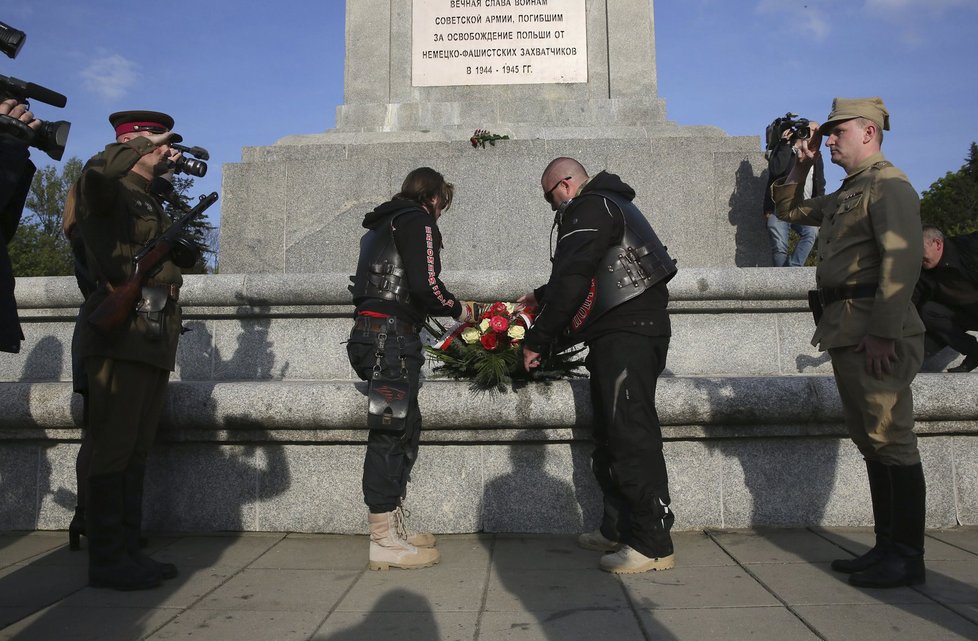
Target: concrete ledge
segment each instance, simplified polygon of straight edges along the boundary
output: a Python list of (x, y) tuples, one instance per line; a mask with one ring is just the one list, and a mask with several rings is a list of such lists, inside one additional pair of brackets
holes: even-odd
[[(175, 381), (171, 384), (161, 424), (167, 440), (260, 441), (300, 441), (350, 443), (365, 441), (365, 384), (342, 381), (298, 381), (230, 382)], [(657, 406), (667, 439), (844, 435), (841, 407), (834, 381), (829, 376), (786, 376), (778, 377), (663, 377), (658, 386)], [(586, 440), (592, 414), (586, 380), (531, 384), (510, 392), (493, 395), (471, 393), (465, 383), (455, 381), (425, 380), (420, 394), (426, 441), (457, 443), (526, 440), (525, 432), (531, 431), (533, 440), (554, 441)], [(68, 382), (48, 383), (7, 383), (0, 386), (0, 439), (31, 439), (52, 437), (51, 430), (72, 430), (79, 426), (80, 408)], [(921, 374), (914, 383), (915, 409), (920, 434), (978, 434), (978, 377), (944, 374)]]
[[(245, 305), (262, 306), (341, 305), (348, 309), (351, 303), (348, 289), (350, 273), (187, 275), (180, 299), (184, 307), (231, 307)], [(741, 301), (747, 306), (752, 301), (795, 301), (807, 309), (807, 292), (814, 284), (814, 268), (749, 268), (731, 269), (709, 268), (686, 268), (680, 270), (669, 284), (671, 303), (691, 301)], [(497, 270), (447, 271), (442, 276), (461, 297), (482, 300), (505, 300), (521, 294), (540, 283), (537, 276)], [(18, 306), (21, 311), (52, 309), (76, 309), (81, 300), (74, 277), (29, 277), (16, 279)]]
[[(350, 332), (347, 274), (231, 274), (187, 278), (182, 295), (188, 332), (181, 341), (158, 446), (152, 451), (146, 517), (149, 528), (184, 531), (245, 530), (360, 532), (364, 528), (360, 480), (365, 436), (363, 385), (352, 376), (342, 344)], [(703, 269), (682, 269), (672, 283), (673, 334), (666, 374), (659, 382), (658, 401), (678, 528), (816, 525), (865, 525), (871, 522), (863, 462), (846, 437), (828, 357), (809, 346), (812, 327), (804, 296), (814, 277), (810, 269)], [(590, 472), (590, 409), (586, 380), (532, 385), (490, 399), (471, 395), (465, 383), (428, 379), (421, 392), (426, 431), (408, 502), (420, 525), (441, 532), (570, 532), (594, 527), (601, 503)], [(17, 290), (26, 337), (22, 353), (0, 361), (0, 529), (58, 529), (66, 526), (75, 502), (74, 462), (80, 438), (80, 399), (70, 391), (69, 349), (78, 295), (72, 278), (18, 279)], [(978, 375), (920, 374), (914, 385), (917, 425), (928, 484), (928, 523), (934, 527), (978, 522)], [(446, 277), (464, 298), (513, 300), (537, 280), (515, 271), (449, 272)]]

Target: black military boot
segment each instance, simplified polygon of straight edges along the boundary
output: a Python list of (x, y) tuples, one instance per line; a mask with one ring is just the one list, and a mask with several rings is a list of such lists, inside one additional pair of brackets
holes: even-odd
[(891, 544), (892, 496), (891, 481), (888, 467), (877, 461), (866, 460), (866, 464), (872, 503), (876, 541), (875, 546), (862, 555), (852, 559), (838, 559), (832, 561), (831, 568), (836, 571), (849, 574), (862, 571), (882, 560)]
[[(76, 488), (77, 492), (75, 512), (68, 528), (69, 544), (69, 550), (76, 551), (80, 549), (80, 536), (86, 536), (86, 510), (88, 491), (88, 479), (92, 447), (90, 434), (86, 430), (85, 436), (77, 454), (75, 467), (76, 475)], [(83, 424), (87, 426), (87, 395), (83, 395)]]
[(137, 563), (158, 573), (161, 579), (171, 579), (177, 576), (177, 567), (171, 563), (159, 562), (142, 553), (140, 548), (145, 547), (141, 532), (145, 469), (145, 465), (130, 464), (124, 474), (123, 515), (123, 524), (127, 552)]
[(86, 535), (86, 530), (85, 526), (86, 518), (86, 512), (84, 506), (78, 504), (76, 507), (71, 521), (68, 528), (69, 544), (69, 550), (76, 551), (80, 549), (80, 537)]
[(857, 587), (886, 588), (923, 584), (925, 580), (924, 551), (924, 534), (926, 489), (922, 466), (918, 464), (909, 466), (888, 466), (891, 480), (893, 509), (892, 528), (892, 544), (882, 559), (865, 570), (850, 575), (849, 582)]
[(87, 530), (89, 557), (89, 586), (122, 590), (137, 590), (157, 587), (160, 583), (160, 575), (158, 571), (144, 567), (127, 553), (123, 523), (123, 493), (124, 475), (119, 473), (90, 477), (87, 513)]

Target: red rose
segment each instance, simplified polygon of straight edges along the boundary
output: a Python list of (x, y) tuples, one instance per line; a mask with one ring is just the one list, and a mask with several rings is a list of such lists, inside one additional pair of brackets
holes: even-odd
[(480, 342), (487, 351), (492, 351), (497, 347), (498, 341), (497, 336), (493, 333), (487, 333), (480, 338)]
[(504, 332), (508, 329), (510, 324), (507, 318), (498, 315), (494, 316), (490, 319), (490, 326), (493, 331), (498, 332)]
[(507, 308), (505, 304), (501, 302), (494, 302), (490, 307), (489, 311), (494, 315), (504, 314), (508, 314)]
[(474, 148), (478, 146), (478, 142), (477, 138), (473, 137), (469, 139), (471, 144)]

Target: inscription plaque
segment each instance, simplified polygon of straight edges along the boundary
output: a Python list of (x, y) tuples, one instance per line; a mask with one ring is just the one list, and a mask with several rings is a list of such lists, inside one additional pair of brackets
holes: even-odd
[(587, 83), (587, 45), (585, 0), (413, 0), (412, 33), (412, 85), (416, 87), (439, 86), (569, 83)]

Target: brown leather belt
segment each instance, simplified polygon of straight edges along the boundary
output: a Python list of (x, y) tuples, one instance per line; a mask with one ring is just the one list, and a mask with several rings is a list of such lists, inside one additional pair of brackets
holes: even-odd
[(859, 284), (828, 288), (820, 288), (817, 290), (819, 300), (824, 308), (835, 302), (843, 300), (874, 297), (877, 290), (877, 284)]
[(357, 316), (355, 321), (354, 328), (357, 331), (362, 331), (368, 333), (379, 333), (383, 332), (395, 335), (403, 335), (416, 334), (421, 330), (418, 326), (408, 322), (392, 316), (385, 318), (365, 316)]

